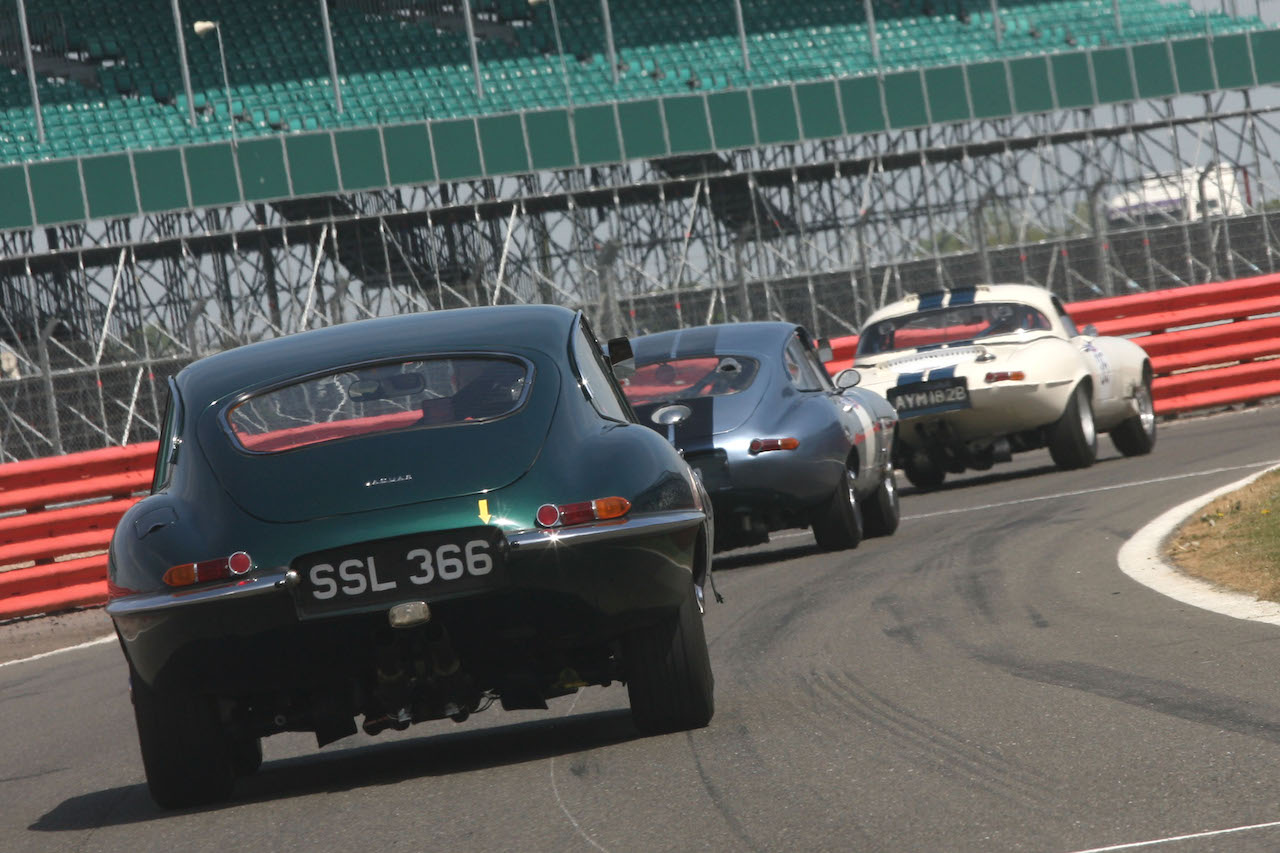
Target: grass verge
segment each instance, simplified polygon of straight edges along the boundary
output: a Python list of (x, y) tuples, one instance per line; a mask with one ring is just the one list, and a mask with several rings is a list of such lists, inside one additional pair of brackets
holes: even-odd
[(1188, 574), (1261, 599), (1280, 602), (1280, 470), (1268, 473), (1242, 489), (1219, 497), (1185, 521), (1168, 541), (1165, 548), (1165, 560)]

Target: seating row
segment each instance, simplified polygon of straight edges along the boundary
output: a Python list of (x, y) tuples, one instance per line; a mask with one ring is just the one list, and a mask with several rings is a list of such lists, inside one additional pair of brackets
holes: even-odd
[(556, 21), (547, 2), (531, 7), (526, 0), (473, 0), (483, 92), (477, 92), (460, 4), (349, 0), (332, 4), (332, 29), (344, 109), (337, 110), (319, 13), (301, 15), (296, 0), (220, 3), (218, 25), (228, 71), (224, 80), (217, 38), (196, 36), (187, 20), (184, 41), (193, 94), (187, 102), (170, 0), (94, 0), (95, 15), (83, 15), (83, 0), (47, 0), (41, 14), (56, 15), (63, 27), (40, 27), (42, 56), (61, 51), (90, 74), (39, 82), (47, 142), (39, 144), (24, 74), (0, 75), (0, 163), (281, 132), (357, 125), (365, 122), (458, 117), (891, 71), (1263, 28), (1261, 20), (1195, 11), (1188, 3), (1126, 0), (1119, 24), (1110, 0), (1002, 0), (998, 27), (988, 0), (902, 0), (874, 3), (874, 37), (861, 0), (742, 0), (746, 49), (744, 58), (733, 0), (660, 0), (610, 4), (618, 67), (609, 68), (600, 0), (556, 0)]

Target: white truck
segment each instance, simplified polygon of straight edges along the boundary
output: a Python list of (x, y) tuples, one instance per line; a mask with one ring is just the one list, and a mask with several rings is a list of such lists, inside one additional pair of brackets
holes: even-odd
[(1133, 188), (1112, 197), (1105, 203), (1108, 227), (1113, 230), (1149, 225), (1155, 226), (1203, 219), (1207, 217), (1240, 215), (1247, 211), (1247, 177), (1242, 190), (1233, 165), (1220, 163), (1202, 167), (1193, 167), (1169, 174), (1148, 176), (1141, 179)]

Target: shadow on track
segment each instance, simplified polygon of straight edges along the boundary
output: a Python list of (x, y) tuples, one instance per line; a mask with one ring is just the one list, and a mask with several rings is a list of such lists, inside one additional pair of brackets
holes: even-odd
[[(642, 738), (633, 726), (629, 710), (619, 709), (521, 723), (504, 727), (479, 729), (289, 758), (265, 763), (256, 776), (238, 780), (232, 800), (199, 810), (214, 811), (247, 802), (261, 802), (389, 784), (425, 777), (442, 776), (542, 760)], [(142, 784), (91, 792), (64, 801), (27, 828), (32, 831), (62, 832), (153, 821), (198, 810), (167, 812), (156, 807)]]
[(713, 563), (714, 571), (718, 572), (773, 563), (781, 563), (817, 554), (824, 553), (815, 543), (808, 543), (775, 548), (769, 547), (764, 550), (755, 550), (736, 552), (732, 551), (716, 554)]
[[(1050, 476), (1054, 474), (1063, 474), (1078, 473), (1079, 469), (1075, 471), (1063, 471), (1051, 462), (1036, 467), (1015, 469), (1011, 470), (996, 468), (988, 472), (968, 472), (964, 475), (950, 475), (961, 479), (948, 479), (940, 486), (928, 489), (922, 489), (909, 485), (903, 486), (900, 492), (901, 496), (937, 494), (984, 485), (1013, 482), (1018, 480)], [(1116, 462), (1124, 461), (1124, 456), (1100, 456), (1092, 467), (1097, 467)]]

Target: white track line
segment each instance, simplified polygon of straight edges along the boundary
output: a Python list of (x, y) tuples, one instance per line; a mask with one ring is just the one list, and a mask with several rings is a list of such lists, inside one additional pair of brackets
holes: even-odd
[[(1268, 468), (1280, 465), (1280, 459), (1240, 465), (1222, 467), (1143, 480), (1047, 495), (1030, 497), (978, 506), (974, 506), (903, 516), (904, 520), (919, 519), (993, 509), (1029, 503), (1084, 495), (1184, 479), (1257, 468)], [(1239, 488), (1238, 484), (1228, 487), (1223, 491)]]
[[(1207, 582), (1189, 577), (1164, 563), (1160, 556), (1162, 543), (1187, 518), (1220, 496), (1242, 488), (1278, 466), (1274, 463), (1266, 463), (1266, 468), (1240, 480), (1175, 506), (1144, 526), (1119, 549), (1118, 565), (1126, 575), (1152, 589), (1186, 604), (1228, 616), (1280, 625), (1280, 604), (1258, 600), (1252, 596), (1224, 590)], [(1108, 853), (1279, 827), (1280, 821), (1263, 823), (1080, 850), (1072, 853)]]
[(1166, 564), (1161, 558), (1161, 545), (1184, 520), (1218, 497), (1239, 489), (1279, 466), (1275, 463), (1267, 463), (1268, 467), (1245, 478), (1175, 506), (1151, 521), (1121, 546), (1117, 559), (1121, 570), (1132, 579), (1160, 593), (1189, 605), (1232, 617), (1280, 625), (1280, 603), (1259, 600), (1254, 596), (1227, 590), (1205, 581), (1193, 578)]
[[(901, 516), (903, 520), (915, 520), (994, 509), (1034, 502), (1045, 501), (1142, 486), (1183, 479), (1206, 476), (1240, 470), (1260, 468), (1270, 469), (1280, 465), (1280, 459), (1234, 466), (1229, 466), (1093, 488), (980, 505)], [(770, 536), (771, 541), (812, 536), (808, 530), (802, 530)], [(1224, 488), (1228, 490), (1240, 487), (1247, 480)], [(1251, 476), (1260, 476), (1264, 471)]]
[(1150, 840), (1073, 851), (1070, 853), (1111, 853), (1115, 851), (1129, 850), (1189, 840), (1203, 839), (1254, 830), (1268, 829), (1280, 827), (1280, 821), (1242, 826), (1219, 830), (1214, 830)]
[[(552, 791), (557, 804), (578, 834), (594, 848), (602, 853), (608, 853), (608, 851), (593, 839), (581, 826), (566, 806), (557, 788), (555, 777), (555, 756), (551, 756), (550, 761), (550, 768), (549, 772)], [(562, 716), (566, 717), (572, 713), (582, 694), (580, 687), (571, 704)]]
[(75, 645), (37, 654), (29, 657), (6, 662), (0, 662), (0, 668), (34, 661), (67, 652), (74, 651), (108, 643), (116, 640), (115, 634), (109, 634), (98, 638)]

